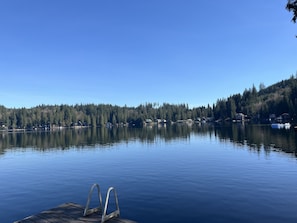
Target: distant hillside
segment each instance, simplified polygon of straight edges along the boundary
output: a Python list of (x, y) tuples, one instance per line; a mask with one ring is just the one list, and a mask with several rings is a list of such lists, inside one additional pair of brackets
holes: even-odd
[(288, 80), (285, 80), (277, 83), (259, 91), (258, 95), (259, 99), (262, 103), (262, 105), (268, 109), (266, 112), (273, 112), (278, 115), (280, 115), (285, 112), (290, 113), (292, 117), (296, 117), (297, 101), (297, 79), (296, 79), (292, 77)]
[(243, 94), (237, 94), (233, 95), (226, 99), (218, 100), (214, 108), (214, 113), (215, 119), (223, 119), (230, 118), (234, 117), (236, 113), (242, 113), (248, 116), (254, 121), (260, 121), (262, 122), (269, 119), (269, 117), (278, 117), (285, 113), (287, 113), (290, 117), (290, 121), (296, 121), (297, 105), (297, 79), (292, 76), (290, 79), (281, 81), (268, 87), (261, 86), (258, 92), (254, 85), (252, 88), (244, 90)]
[(28, 130), (41, 129), (49, 130), (54, 128), (71, 127), (75, 128), (86, 127), (136, 126), (140, 127), (147, 123), (151, 124), (156, 122), (165, 124), (178, 123), (187, 123), (211, 121), (221, 122), (232, 121), (246, 121), (266, 123), (276, 121), (296, 122), (297, 118), (297, 79), (292, 76), (290, 79), (281, 81), (268, 87), (261, 84), (258, 91), (255, 86), (249, 89), (245, 89), (242, 94), (236, 94), (232, 95), (226, 99), (218, 99), (216, 104), (194, 108), (189, 108), (187, 104), (179, 104), (177, 105), (165, 103), (161, 105), (157, 103), (148, 103), (134, 107), (122, 107), (105, 104), (88, 104), (84, 105), (80, 104), (74, 105), (42, 105), (28, 109), (24, 108), (16, 109), (5, 108), (4, 106), (0, 106), (0, 130), (17, 130), (24, 129)]

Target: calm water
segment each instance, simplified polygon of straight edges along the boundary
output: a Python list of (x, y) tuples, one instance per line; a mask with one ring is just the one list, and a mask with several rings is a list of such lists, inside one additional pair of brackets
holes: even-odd
[(249, 126), (234, 125), (230, 126), (178, 126), (162, 128), (126, 129), (69, 130), (60, 132), (24, 133), (12, 134), (0, 133), (0, 223), (9, 223), (40, 211), (71, 201), (85, 205), (90, 186), (95, 182), (100, 184), (104, 198), (108, 187), (113, 186), (117, 189), (122, 217), (131, 219), (141, 223), (164, 222), (205, 222), (209, 223), (222, 222), (255, 222), (284, 223), (297, 222), (297, 161), (296, 157), (297, 133), (292, 130), (276, 130), (266, 126)]

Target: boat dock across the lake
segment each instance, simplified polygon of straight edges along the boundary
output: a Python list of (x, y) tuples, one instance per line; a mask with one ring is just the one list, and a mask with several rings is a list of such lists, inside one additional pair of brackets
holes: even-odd
[[(105, 223), (105, 222), (112, 223), (137, 223), (134, 221), (120, 218), (120, 212), (119, 208), (117, 195), (115, 189), (112, 187), (110, 187), (107, 193), (104, 209), (102, 207), (102, 199), (100, 189), (98, 184), (94, 184), (90, 190), (86, 206), (85, 207), (79, 204), (73, 203), (65, 203), (54, 208), (47, 210), (41, 212), (37, 214), (29, 216), (21, 220), (16, 221), (13, 223), (92, 223), (96, 222)], [(98, 189), (99, 206), (94, 208), (89, 209), (89, 205), (94, 187)], [(107, 213), (108, 204), (111, 191), (114, 192), (114, 196), (115, 200), (116, 210), (108, 214)]]

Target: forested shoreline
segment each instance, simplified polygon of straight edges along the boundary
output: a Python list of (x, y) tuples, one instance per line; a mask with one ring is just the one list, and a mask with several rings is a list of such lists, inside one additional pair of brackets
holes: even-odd
[[(189, 122), (219, 122), (242, 121), (247, 121), (259, 123), (264, 123), (282, 120), (278, 117), (285, 118), (287, 122), (296, 123), (297, 117), (297, 78), (292, 75), (289, 79), (281, 81), (266, 88), (264, 84), (260, 84), (259, 89), (253, 86), (242, 93), (234, 94), (227, 98), (222, 98), (212, 105), (189, 108), (188, 104), (148, 103), (142, 104), (136, 107), (121, 106), (105, 104), (47, 105), (41, 105), (31, 108), (7, 108), (0, 105), (0, 130), (33, 130), (40, 129), (49, 130), (57, 128), (72, 127), (76, 128), (83, 127), (96, 127), (129, 126), (141, 127), (146, 124), (156, 123), (167, 124)], [(199, 101), (199, 96), (196, 100)]]

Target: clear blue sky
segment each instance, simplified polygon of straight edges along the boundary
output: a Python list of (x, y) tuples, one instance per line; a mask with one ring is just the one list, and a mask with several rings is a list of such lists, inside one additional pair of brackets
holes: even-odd
[(292, 14), (285, 10), (286, 0), (252, 0), (248, 1), (228, 0), (146, 0), (0, 0), (0, 104), (10, 108), (31, 107), (42, 104), (83, 104), (90, 103), (135, 106), (149, 102), (180, 104), (185, 103), (191, 107), (195, 107), (214, 103), (220, 98), (225, 98), (236, 93), (242, 93), (246, 88), (257, 87), (262, 83), (267, 86), (295, 75), (297, 70), (297, 25), (291, 22)]

